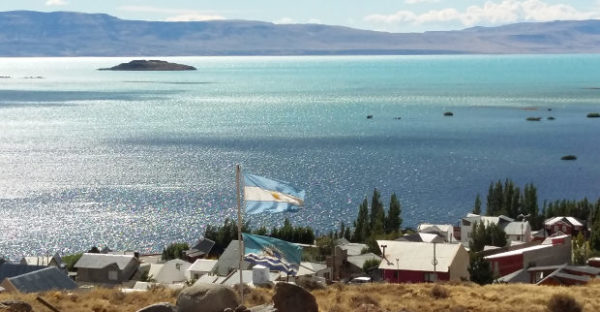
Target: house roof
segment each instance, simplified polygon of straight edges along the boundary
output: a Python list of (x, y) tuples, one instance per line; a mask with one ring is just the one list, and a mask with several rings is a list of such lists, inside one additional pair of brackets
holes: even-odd
[[(157, 282), (165, 282), (180, 281), (185, 280), (185, 273), (187, 269), (191, 266), (191, 263), (180, 259), (175, 259), (168, 261), (161, 265), (156, 275), (152, 275)], [(179, 264), (179, 269), (176, 268)], [(152, 272), (152, 266), (151, 269)]]
[(20, 264), (6, 263), (2, 263), (0, 266), (0, 282), (7, 278), (16, 276), (35, 271), (45, 268), (45, 266), (35, 266)]
[(567, 264), (561, 264), (559, 265), (538, 266), (534, 266), (527, 269), (528, 272), (532, 272), (547, 271), (552, 270), (561, 269), (567, 266)]
[(528, 221), (512, 221), (514, 222), (509, 222), (504, 228), (505, 233), (508, 235), (522, 235), (526, 234), (527, 230), (530, 229), (530, 225), (529, 225)]
[(430, 272), (434, 272), (434, 247), (436, 256), (437, 263), (435, 267), (435, 271), (440, 272), (448, 272), (450, 266), (459, 250), (464, 247), (460, 244), (448, 244), (444, 243), (436, 244), (420, 242), (394, 241), (382, 240), (377, 242), (378, 246), (386, 245), (385, 254), (385, 258), (380, 264), (379, 269), (396, 270), (423, 271)]
[(335, 245), (342, 245), (349, 244), (350, 242), (350, 241), (343, 237), (338, 239), (337, 239), (334, 241)]
[(216, 243), (212, 240), (205, 238), (198, 240), (198, 243), (191, 248), (185, 252), (188, 257), (198, 257), (209, 254), (215, 244)]
[(432, 243), (434, 242), (437, 243), (446, 243), (445, 238), (435, 233), (417, 232), (419, 233), (408, 234), (394, 240), (397, 241), (423, 242)]
[[(366, 253), (366, 254), (354, 256), (349, 256), (347, 259), (348, 262), (357, 267), (361, 269), (363, 268), (364, 263), (368, 260), (372, 259), (376, 259), (381, 261), (382, 259), (381, 257), (373, 253)], [(387, 250), (386, 248), (386, 252), (387, 254)]]
[(570, 239), (570, 236), (561, 232), (558, 232), (548, 237), (542, 242), (542, 244), (549, 245), (561, 244), (565, 241), (564, 240)]
[(537, 285), (544, 284), (547, 280), (552, 279), (556, 280), (562, 284), (564, 284), (565, 281), (569, 281), (575, 284), (582, 284), (586, 283), (592, 279), (588, 276), (582, 276), (565, 273), (559, 270), (556, 271), (550, 274), (538, 282)]
[(328, 267), (324, 264), (309, 262), (301, 262), (299, 268), (299, 269), (296, 275), (297, 276), (311, 275), (316, 273), (327, 268)]
[(507, 222), (511, 222), (515, 220), (511, 218), (503, 215), (497, 216), (483, 216), (469, 213), (463, 220), (466, 220), (470, 222), (476, 222), (483, 221), (486, 225), (491, 223), (498, 224), (502, 221)]
[(405, 241), (418, 242), (422, 242), (422, 239), (419, 233), (414, 233), (412, 234), (406, 234), (394, 240), (399, 241)]
[(529, 272), (525, 269), (521, 269), (501, 277), (497, 279), (498, 282), (511, 283), (529, 283), (530, 279)]
[(218, 260), (201, 259), (197, 259), (188, 269), (188, 271), (192, 272), (212, 272), (213, 270), (216, 266), (218, 262)]
[(423, 223), (418, 225), (417, 230), (417, 231), (422, 232), (436, 231), (437, 232), (448, 232), (453, 233), (454, 227), (450, 224), (435, 224)]
[(359, 255), (361, 254), (363, 249), (368, 248), (368, 245), (360, 243), (348, 243), (346, 244), (337, 246), (341, 249), (347, 251), (347, 255), (350, 256)]
[(148, 277), (152, 279), (156, 280), (156, 279), (160, 273), (164, 264), (160, 263), (151, 263), (150, 266), (150, 268), (148, 272)]
[(101, 269), (111, 264), (116, 263), (119, 269), (123, 270), (133, 261), (135, 261), (135, 257), (131, 255), (114, 255), (110, 254), (88, 253), (84, 253), (74, 266), (75, 268), (94, 269)]
[(65, 274), (55, 267), (50, 267), (31, 272), (14, 277), (8, 278), (9, 282), (22, 293), (41, 292), (55, 289), (56, 290), (68, 290), (77, 288), (77, 284)]
[(61, 267), (63, 264), (62, 259), (58, 253), (56, 253), (52, 256), (31, 256), (23, 257), (21, 261), (21, 264), (33, 265), (43, 266), (47, 266), (51, 264), (51, 263), (53, 259), (57, 267)]
[(560, 221), (564, 221), (563, 220), (569, 223), (574, 226), (583, 226), (583, 224), (577, 219), (573, 217), (572, 217), (558, 216), (560, 217), (556, 217), (548, 219), (543, 223), (546, 225), (552, 225)]
[(207, 284), (215, 283), (220, 277), (216, 275), (210, 275), (206, 274), (201, 276), (200, 277), (194, 284), (198, 283), (200, 284), (204, 284), (209, 283)]
[[(239, 244), (238, 240), (232, 240), (223, 253), (219, 258), (217, 265), (217, 273), (220, 275), (225, 275), (229, 274), (232, 270), (239, 269), (239, 258), (240, 260)], [(252, 265), (248, 262), (243, 260), (242, 269), (247, 269)]]
[(492, 259), (501, 258), (509, 256), (519, 255), (530, 251), (546, 248), (549, 248), (553, 246), (551, 245), (545, 244), (541, 244), (539, 245), (535, 245), (530, 247), (518, 249), (501, 253), (496, 254), (484, 257), (486, 259)]
[(584, 265), (586, 266), (567, 266), (563, 269), (566, 271), (573, 272), (579, 272), (588, 274), (592, 275), (596, 275), (600, 274), (600, 268), (598, 268), (590, 266)]

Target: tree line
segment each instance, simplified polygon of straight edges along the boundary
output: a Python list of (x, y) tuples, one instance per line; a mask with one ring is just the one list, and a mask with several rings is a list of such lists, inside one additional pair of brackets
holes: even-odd
[[(520, 219), (525, 218), (531, 225), (533, 230), (540, 230), (543, 226), (544, 220), (554, 217), (561, 216), (571, 216), (593, 224), (600, 209), (600, 198), (595, 202), (590, 202), (586, 197), (582, 200), (559, 200), (552, 202), (545, 201), (540, 212), (538, 201), (537, 188), (532, 184), (525, 184), (522, 190), (511, 179), (507, 179), (503, 182), (500, 180), (490, 183), (486, 200), (486, 208), (485, 215), (490, 216), (495, 216), (504, 215), (514, 219)], [(482, 202), (479, 194), (477, 194), (474, 204), (472, 212), (476, 214), (482, 214)]]

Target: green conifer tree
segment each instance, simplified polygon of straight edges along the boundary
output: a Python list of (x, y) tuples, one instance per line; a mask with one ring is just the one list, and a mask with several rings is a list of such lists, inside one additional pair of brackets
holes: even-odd
[(475, 200), (474, 207), (472, 213), (475, 214), (480, 215), (481, 213), (481, 201), (479, 193), (478, 193)]
[(355, 227), (353, 238), (352, 236), (352, 241), (357, 242), (365, 242), (366, 238), (370, 236), (369, 224), (369, 220), (368, 201), (366, 197), (365, 198), (359, 207), (358, 215), (354, 223), (354, 229)]
[(400, 233), (402, 221), (401, 214), (401, 205), (395, 193), (391, 195), (389, 208), (388, 213), (385, 224), (385, 234), (396, 233)]
[(373, 195), (371, 203), (370, 226), (370, 234), (375, 235), (379, 235), (384, 233), (385, 216), (385, 212), (383, 204), (381, 200), (379, 191), (376, 189), (374, 189)]

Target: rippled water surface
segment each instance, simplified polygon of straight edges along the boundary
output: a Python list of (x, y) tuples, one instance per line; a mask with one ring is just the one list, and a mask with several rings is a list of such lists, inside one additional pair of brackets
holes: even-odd
[[(252, 216), (251, 225), (279, 225), (285, 217), (325, 232), (355, 218), (359, 202), (376, 187), (382, 191), (386, 204), (392, 191), (400, 195), (405, 225), (413, 226), (422, 221), (453, 223), (471, 209), (476, 193), (484, 195), (491, 180), (511, 178), (520, 184), (531, 182), (538, 186), (540, 199), (600, 197), (600, 120), (585, 118), (588, 112), (600, 111), (600, 56), (563, 55), (555, 56), (287, 57), (209, 57), (165, 58), (198, 67), (195, 72), (115, 72), (94, 70), (115, 65), (128, 58), (88, 58), (0, 59), (0, 82), (0, 253), (12, 258), (32, 254), (67, 253), (87, 249), (93, 245), (152, 252), (175, 240), (195, 241), (208, 224), (220, 224), (225, 217), (235, 217), (235, 163), (240, 163), (246, 171), (289, 181), (307, 191), (306, 208), (293, 215)], [(577, 154), (577, 161), (560, 161), (561, 155)], [(540, 122), (527, 122), (526, 117), (543, 117)], [(454, 117), (443, 117), (444, 111), (453, 111)]]

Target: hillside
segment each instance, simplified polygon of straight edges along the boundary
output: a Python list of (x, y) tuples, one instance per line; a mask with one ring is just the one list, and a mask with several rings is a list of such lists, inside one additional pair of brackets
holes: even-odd
[(69, 12), (46, 13), (29, 11), (0, 12), (0, 56), (170, 56), (201, 55), (271, 55), (388, 54), (454, 54), (479, 53), (600, 53), (600, 20), (580, 21), (562, 21), (543, 23), (522, 23), (490, 28), (478, 27), (457, 31), (447, 31), (416, 33), (388, 33), (316, 24), (293, 24), (285, 25), (263, 22), (234, 20), (195, 22), (157, 22), (124, 20), (104, 14), (89, 14)]
[[(399, 284), (345, 285), (331, 286), (324, 290), (313, 291), (318, 303), (320, 311), (338, 312), (345, 311), (367, 311), (356, 308), (362, 304), (372, 304), (368, 310), (372, 312), (391, 311), (424, 312), (443, 311), (464, 312), (468, 311), (487, 312), (521, 311), (526, 312), (545, 312), (550, 298), (555, 294), (566, 294), (573, 297), (583, 307), (583, 311), (600, 311), (600, 283), (593, 282), (586, 286), (560, 287), (513, 284), (479, 286), (470, 283), (458, 284)], [(123, 294), (117, 290), (105, 289), (97, 289), (92, 291), (69, 294), (58, 292), (50, 292), (41, 294), (43, 298), (62, 311), (78, 312), (82, 311), (103, 311), (108, 312), (133, 311), (157, 302), (175, 302), (177, 292), (154, 287), (151, 291)], [(264, 289), (257, 289), (248, 294), (246, 305), (250, 307), (270, 301), (272, 290)], [(34, 311), (46, 311), (47, 309), (34, 300), (38, 294), (18, 295), (0, 294), (0, 301), (15, 299), (23, 300), (33, 305)]]

